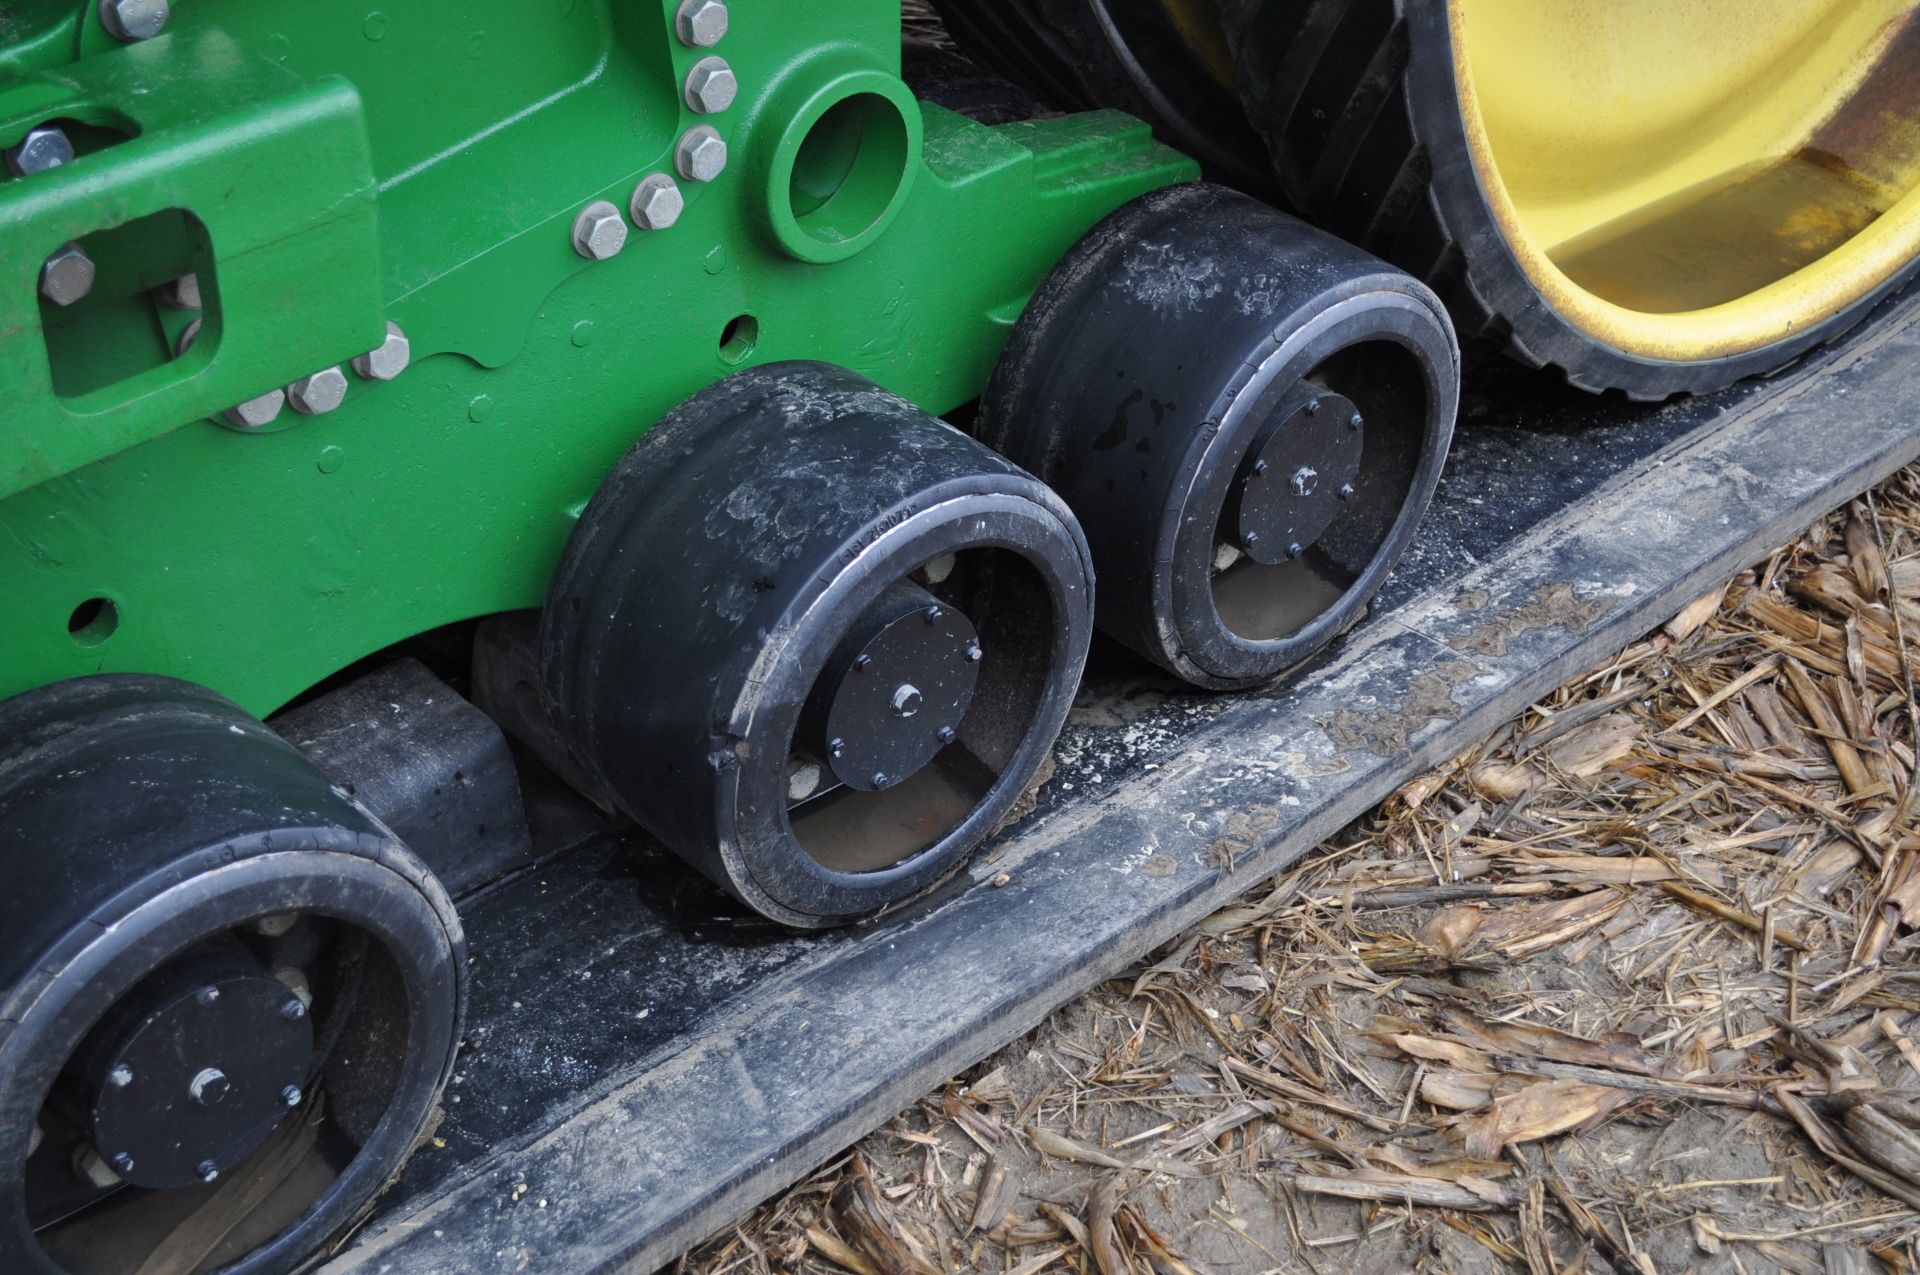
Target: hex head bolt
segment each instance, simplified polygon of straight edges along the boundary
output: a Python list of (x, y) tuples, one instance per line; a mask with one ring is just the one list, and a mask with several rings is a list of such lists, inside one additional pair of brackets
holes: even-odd
[(702, 124), (689, 129), (679, 140), (675, 149), (675, 166), (682, 179), (709, 183), (719, 177), (726, 167), (728, 155), (726, 142), (712, 126)]
[(352, 360), (353, 370), (364, 379), (390, 381), (402, 373), (410, 363), (410, 343), (400, 327), (388, 320), (386, 337), (379, 347)]
[(634, 224), (645, 230), (664, 230), (675, 224), (684, 210), (684, 199), (677, 185), (669, 175), (655, 172), (642, 179), (637, 185), (630, 200), (629, 213)]
[(298, 379), (286, 386), (287, 402), (295, 411), (304, 415), (318, 415), (333, 411), (342, 404), (348, 388), (347, 378), (338, 366), (332, 366)]
[(170, 16), (168, 0), (100, 0), (98, 11), (101, 24), (114, 38), (123, 42), (138, 42), (157, 36), (164, 28)]
[(73, 161), (75, 152), (70, 140), (60, 128), (50, 125), (41, 125), (28, 130), (20, 142), (5, 151), (7, 167), (17, 176), (26, 176), (52, 169)]
[(608, 201), (600, 200), (589, 204), (577, 216), (572, 229), (572, 240), (575, 250), (583, 257), (597, 261), (604, 261), (616, 255), (624, 248), (628, 233), (625, 221), (616, 207)]
[(676, 13), (674, 21), (675, 32), (679, 40), (688, 47), (701, 48), (713, 47), (726, 35), (729, 24), (729, 12), (727, 6), (719, 0), (683, 0)]
[(203, 300), (197, 274), (188, 273), (170, 281), (156, 290), (161, 304), (173, 310), (198, 310), (203, 308)]
[(63, 307), (71, 305), (88, 295), (94, 283), (96, 271), (94, 262), (77, 243), (67, 243), (50, 256), (43, 265), (40, 276), (39, 291), (48, 301)]
[(279, 416), (286, 402), (286, 393), (277, 388), (245, 401), (222, 413), (222, 420), (233, 427), (244, 430), (259, 429), (274, 422)]
[(720, 56), (707, 56), (696, 61), (690, 69), (684, 85), (684, 98), (689, 108), (700, 114), (716, 114), (726, 111), (733, 103), (738, 93), (738, 82), (728, 63)]

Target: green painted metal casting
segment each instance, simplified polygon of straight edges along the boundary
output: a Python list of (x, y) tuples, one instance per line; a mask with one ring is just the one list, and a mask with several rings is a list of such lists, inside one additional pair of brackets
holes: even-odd
[[(109, 669), (163, 672), (209, 685), (263, 714), (363, 655), (449, 621), (538, 604), (575, 513), (635, 437), (684, 396), (750, 362), (813, 357), (850, 367), (937, 413), (977, 396), (1013, 320), (1043, 273), (1094, 222), (1132, 196), (1197, 174), (1129, 117), (1104, 113), (987, 128), (912, 98), (900, 81), (898, 0), (740, 0), (717, 46), (689, 48), (676, 38), (670, 0), (392, 0), (384, 6), (181, 0), (159, 37), (123, 45), (101, 29), (94, 4), (27, 0), (0, 27), (0, 145), (57, 120), (79, 153), (71, 164), (0, 181), (0, 694)], [(352, 374), (338, 409), (246, 430), (216, 420), (228, 408), (375, 348), (391, 321), (406, 334), (411, 364), (390, 381)], [(39, 297), (41, 263), (70, 241), (95, 261), (93, 291), (69, 307)], [(670, 228), (641, 229), (627, 211), (637, 185), (652, 173), (672, 176), (685, 207)], [(576, 218), (599, 199), (618, 209), (625, 245), (601, 261), (575, 248)], [(688, 131), (705, 125), (725, 144), (725, 168), (706, 182), (675, 171)], [(709, 57), (724, 58), (739, 88), (726, 108), (703, 114), (687, 77)], [(157, 293), (191, 271), (204, 309), (167, 309)]]

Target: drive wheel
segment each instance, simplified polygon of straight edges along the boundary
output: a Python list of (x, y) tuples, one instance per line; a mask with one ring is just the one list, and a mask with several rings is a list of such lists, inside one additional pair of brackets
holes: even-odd
[(1426, 280), (1447, 302), (1463, 335), (1487, 336), (1529, 364), (1558, 366), (1573, 385), (1649, 399), (1710, 390), (1774, 368), (1847, 330), (1914, 273), (1920, 258), (1920, 11), (1908, 0), (1846, 5), (1778, 0), (1732, 6), (1695, 0), (1544, 4), (1520, 0), (1218, 0), (1248, 116), (1268, 143), (1284, 193), (1303, 216)]
[(1265, 681), (1307, 658), (1357, 619), (1411, 539), (1435, 488), (1449, 443), (1458, 395), (1459, 355), (1439, 302), (1420, 283), (1338, 240), (1225, 188), (1190, 184), (1145, 195), (1103, 221), (1058, 264), (1021, 316), (982, 403), (978, 436), (1060, 491), (1086, 529), (1101, 587), (1097, 621), (1104, 631), (1196, 685), (1232, 689)]
[(1092, 577), (1085, 543), (1068, 509), (1044, 486), (966, 436), (850, 372), (816, 363), (784, 363), (744, 371), (692, 397), (648, 432), (602, 484), (567, 545), (542, 617), (542, 697), (587, 784), (749, 906), (791, 926), (823, 926), (875, 911), (925, 890), (956, 870), (1028, 788), (1066, 717), (1090, 641)]
[(151, 1271), (277, 1272), (292, 1269), (361, 1216), (422, 1139), (455, 1056), (464, 980), (463, 940), (452, 906), (428, 870), (276, 735), (216, 694), (166, 678), (104, 675), (58, 684), (0, 703), (0, 847), (9, 888), (0, 892), (0, 1237), (0, 1270), (103, 1275)]

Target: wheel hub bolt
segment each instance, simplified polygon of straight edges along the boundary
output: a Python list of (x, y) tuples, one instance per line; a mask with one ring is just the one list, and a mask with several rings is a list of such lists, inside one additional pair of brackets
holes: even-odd
[(211, 1067), (201, 1070), (189, 1083), (189, 1093), (194, 1102), (202, 1106), (213, 1106), (225, 1099), (231, 1090), (231, 1083), (220, 1069)]
[(108, 1162), (120, 1177), (124, 1178), (131, 1174), (135, 1166), (133, 1158), (127, 1153), (123, 1151), (114, 1154)]
[(1317, 398), (1308, 401), (1305, 407), (1305, 411), (1308, 416), (1312, 416), (1316, 415), (1321, 411), (1322, 405), (1321, 401)]
[(220, 990), (215, 986), (202, 987), (196, 995), (197, 1002), (204, 1007), (212, 1008), (220, 1001)]
[(829, 741), (829, 753), (834, 758), (838, 758), (844, 755), (845, 749), (845, 743), (843, 739), (836, 737)]
[(955, 728), (950, 725), (943, 725), (936, 731), (936, 738), (943, 744), (951, 744), (957, 736)]
[(884, 772), (876, 772), (871, 779), (872, 786), (875, 790), (884, 789), (890, 783), (890, 777)]
[(1349, 500), (1354, 496), (1355, 490), (1352, 484), (1343, 484), (1338, 490), (1337, 495), (1342, 501)]
[(1347, 423), (1350, 430), (1357, 431), (1363, 428), (1364, 424), (1364, 418), (1361, 413), (1355, 412), (1349, 418)]
[(941, 607), (936, 606), (927, 608), (925, 615), (926, 622), (930, 625), (937, 625), (944, 616), (945, 612)]
[(965, 652), (965, 659), (970, 663), (979, 662), (983, 656), (983, 651), (980, 645), (976, 643), (969, 645)]
[(1300, 558), (1304, 552), (1304, 548), (1301, 544), (1297, 543), (1290, 543), (1287, 548), (1287, 555), (1289, 558), (1296, 559)]
[(284, 1002), (280, 1010), (281, 1017), (289, 1021), (298, 1021), (306, 1016), (306, 1007), (297, 997)]
[(299, 1107), (303, 1096), (299, 1086), (288, 1085), (280, 1092), (283, 1104), (290, 1108)]
[(131, 1084), (134, 1078), (134, 1074), (130, 1067), (121, 1064), (112, 1068), (107, 1077), (109, 1084), (116, 1088), (123, 1088)]
[(210, 1184), (218, 1178), (219, 1174), (218, 1166), (211, 1160), (201, 1161), (196, 1170), (197, 1175), (203, 1184)]
[(891, 712), (902, 718), (910, 718), (919, 711), (923, 698), (922, 693), (918, 688), (910, 683), (902, 683), (895, 690), (890, 701)]

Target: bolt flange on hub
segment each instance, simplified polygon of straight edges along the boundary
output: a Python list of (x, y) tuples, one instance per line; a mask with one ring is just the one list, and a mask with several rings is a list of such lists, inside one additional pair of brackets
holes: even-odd
[(589, 783), (716, 882), (762, 914), (793, 925), (820, 926), (875, 911), (925, 890), (955, 870), (1023, 794), (1065, 719), (1091, 634), (1091, 568), (1077, 524), (1052, 491), (974, 441), (850, 372), (815, 363), (751, 368), (692, 397), (647, 433), (603, 484), (570, 539), (543, 615), (542, 699)]
[(981, 405), (979, 437), (1055, 486), (1085, 526), (1100, 582), (1099, 625), (1134, 650), (1197, 685), (1224, 689), (1258, 684), (1298, 664), (1356, 620), (1410, 540), (1434, 490), (1451, 436), (1459, 382), (1458, 347), (1439, 301), (1413, 278), (1262, 204), (1218, 187), (1193, 184), (1154, 192), (1120, 209), (1086, 236), (1043, 283), (1017, 325)]

